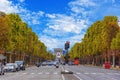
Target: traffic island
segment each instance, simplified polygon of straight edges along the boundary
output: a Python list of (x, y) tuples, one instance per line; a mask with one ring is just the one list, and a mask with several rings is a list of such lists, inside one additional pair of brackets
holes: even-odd
[(60, 72), (62, 73), (60, 74), (73, 74), (73, 72), (72, 71), (65, 70)]

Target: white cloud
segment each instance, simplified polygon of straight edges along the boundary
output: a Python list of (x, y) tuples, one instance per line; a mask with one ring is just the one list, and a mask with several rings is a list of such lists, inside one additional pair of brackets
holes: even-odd
[(63, 48), (64, 44), (63, 41), (55, 38), (53, 38), (49, 36), (44, 35), (40, 37), (40, 40), (47, 46), (48, 50), (53, 50), (55, 48)]
[(75, 12), (76, 14), (80, 14), (81, 12), (83, 15), (86, 10), (84, 9), (87, 8), (97, 6), (96, 3), (91, 0), (76, 0), (71, 2), (70, 1), (69, 5), (71, 9), (71, 11)]
[(73, 7), (76, 6), (82, 6), (87, 7), (92, 6), (96, 6), (96, 2), (95, 4), (92, 0), (76, 0), (69, 3), (69, 5)]
[(46, 14), (46, 17), (51, 18), (56, 18), (55, 14)]
[(70, 41), (70, 47), (74, 47), (72, 46), (77, 42), (81, 42), (81, 40), (84, 36), (84, 34), (79, 34), (81, 35), (77, 35), (70, 37), (65, 37), (60, 39), (58, 38), (53, 38), (50, 36), (48, 36), (44, 35), (40, 36), (40, 40), (45, 43), (45, 44), (48, 48), (48, 50), (53, 50), (55, 48), (63, 48), (64, 50), (64, 45), (66, 41)]
[(74, 19), (74, 17), (73, 16), (69, 16), (60, 14), (56, 14), (56, 18), (54, 19), (51, 18), (51, 19), (47, 25), (47, 27), (48, 25), (50, 29), (56, 30), (62, 32), (67, 32), (65, 33), (69, 32), (72, 33), (70, 32), (77, 34), (81, 33), (81, 31), (82, 29), (87, 27), (88, 22), (89, 21), (85, 20), (80, 19), (82, 20), (78, 19)]
[(40, 24), (41, 23), (40, 19), (41, 19), (42, 16), (43, 18), (44, 12), (42, 11), (34, 12), (27, 10), (26, 10), (22, 13), (20, 13), (22, 18), (23, 18), (23, 20), (27, 22), (29, 25), (33, 25)]
[(76, 35), (69, 38), (70, 44), (71, 42), (71, 46), (72, 48), (74, 44), (78, 42), (81, 42), (81, 40), (84, 36), (84, 34), (79, 34), (81, 35)]
[(0, 11), (8, 13), (14, 13), (19, 12), (18, 6), (15, 5), (11, 2), (13, 1), (4, 0), (0, 0)]
[(44, 13), (43, 11), (39, 11), (37, 12), (31, 11), (25, 8), (23, 4), (21, 3), (19, 3), (20, 2), (23, 2), (26, 0), (17, 0), (20, 1), (17, 3), (15, 4), (12, 3), (14, 2), (7, 0), (0, 0), (0, 11), (7, 13), (16, 13), (21, 14), (19, 15), (23, 18), (21, 19), (26, 22), (30, 25), (40, 24), (41, 22), (40, 21), (41, 17), (45, 14)]

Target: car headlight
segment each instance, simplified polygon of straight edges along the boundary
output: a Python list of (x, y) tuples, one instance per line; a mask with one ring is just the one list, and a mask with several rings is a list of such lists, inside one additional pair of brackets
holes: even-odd
[(20, 66), (22, 67), (24, 65), (21, 64)]

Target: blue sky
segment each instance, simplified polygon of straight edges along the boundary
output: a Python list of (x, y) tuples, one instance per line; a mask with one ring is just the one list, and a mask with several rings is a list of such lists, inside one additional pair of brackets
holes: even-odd
[(0, 11), (2, 11), (6, 13), (18, 13), (21, 17), (23, 21), (27, 23), (38, 36), (41, 41), (46, 45), (48, 50), (50, 50), (56, 48), (64, 48), (64, 45), (66, 41), (70, 41), (71, 47), (77, 42), (80, 42), (84, 35), (88, 27), (93, 23), (98, 20), (102, 20), (104, 16), (112, 15), (117, 16), (120, 20), (120, 1), (118, 0), (0, 0)]

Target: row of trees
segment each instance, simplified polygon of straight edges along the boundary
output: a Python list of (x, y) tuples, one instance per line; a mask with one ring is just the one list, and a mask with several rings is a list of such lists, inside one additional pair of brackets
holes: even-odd
[(88, 59), (90, 59), (86, 61), (93, 62), (96, 56), (100, 56), (99, 58), (100, 60), (103, 59), (103, 61), (111, 61), (111, 54), (115, 54), (115, 52), (119, 53), (120, 47), (120, 28), (118, 24), (118, 18), (115, 16), (105, 16), (103, 20), (99, 21), (97, 21), (90, 26), (87, 30), (85, 35), (84, 36), (84, 37), (80, 43), (76, 43), (71, 49), (69, 55), (71, 56), (71, 60), (72, 59), (76, 57), (78, 57), (83, 60)]
[(2, 12), (0, 12), (0, 53), (2, 53), (6, 55), (9, 54), (14, 55), (12, 54), (18, 55), (20, 59), (25, 60), (26, 56), (32, 56), (36, 57), (35, 56), (44, 59), (42, 58), (47, 59), (52, 59), (53, 57), (51, 53), (49, 52), (47, 52), (46, 47), (39, 39), (35, 32), (33, 32), (31, 28), (24, 22), (23, 22), (18, 14), (12, 14), (14, 13), (8, 14), (6, 14)]

